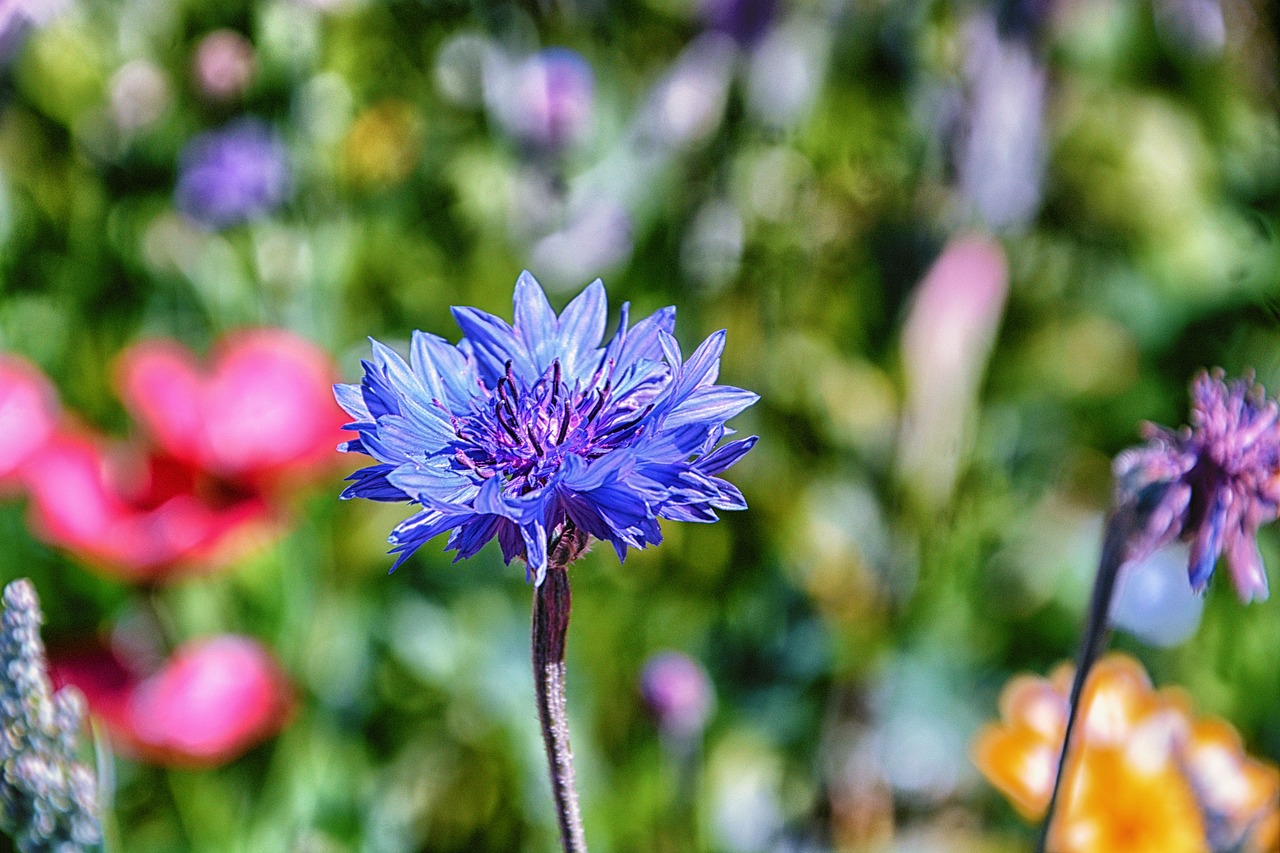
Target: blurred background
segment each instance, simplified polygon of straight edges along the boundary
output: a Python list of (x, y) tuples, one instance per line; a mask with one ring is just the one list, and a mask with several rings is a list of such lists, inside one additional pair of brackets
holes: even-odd
[[(385, 536), (408, 507), (336, 500), (352, 462), (331, 451), (343, 436), (327, 385), (356, 379), (371, 335), (403, 350), (413, 328), (457, 339), (449, 305), (473, 305), (509, 318), (513, 281), (527, 267), (560, 307), (597, 275), (635, 318), (674, 303), (686, 352), (717, 328), (730, 330), (721, 379), (762, 396), (733, 426), (762, 440), (730, 474), (751, 506), (712, 525), (666, 525), (664, 544), (620, 562), (604, 547), (575, 564), (568, 697), (588, 839), (594, 852), (1027, 850), (1033, 833), (971, 766), (969, 744), (1013, 672), (1046, 670), (1075, 651), (1110, 489), (1110, 456), (1138, 439), (1138, 422), (1184, 423), (1188, 378), (1214, 364), (1280, 390), (1280, 138), (1276, 7), (1261, 0), (791, 0), (548, 0), (486, 4), (436, 0), (25, 0), (0, 5), (0, 415), (9, 450), (0, 451), (0, 579), (31, 576), (43, 600), (55, 676), (84, 690), (99, 719), (98, 757), (115, 851), (176, 851), (552, 851), (557, 841), (527, 662), (530, 589), (493, 547), (457, 566), (435, 541), (388, 578)], [(1135, 570), (1116, 607), (1117, 645), (1138, 655), (1158, 683), (1185, 686), (1201, 711), (1230, 719), (1254, 755), (1280, 760), (1280, 602), (1241, 607), (1221, 578), (1195, 599), (1174, 553)], [(1275, 581), (1280, 541), (1264, 529), (1260, 544)]]

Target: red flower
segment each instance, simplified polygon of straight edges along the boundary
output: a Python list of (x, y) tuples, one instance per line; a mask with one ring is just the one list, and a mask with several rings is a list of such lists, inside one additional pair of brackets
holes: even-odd
[(85, 696), (92, 712), (106, 726), (121, 750), (139, 759), (168, 766), (197, 767), (223, 765), (282, 729), (288, 720), (294, 703), (288, 680), (267, 650), (250, 638), (234, 635), (221, 635), (188, 643), (178, 649), (158, 670), (150, 674), (106, 648), (97, 645), (73, 655), (51, 658), (51, 674), (56, 685), (74, 684)]
[(26, 478), (31, 501), (32, 527), (44, 538), (104, 572), (134, 582), (154, 582), (196, 572), (216, 570), (275, 537), (282, 527), (276, 511), (257, 493), (238, 490), (232, 484), (216, 481), (170, 458), (140, 453), (137, 448), (109, 445), (91, 435), (63, 430), (42, 447), (39, 465), (30, 467)]
[(0, 437), (0, 488), (11, 491), (18, 483), (21, 468), (49, 439), (60, 416), (56, 392), (40, 370), (23, 359), (11, 355), (0, 354)]
[(115, 373), (120, 395), (155, 448), (111, 444), (82, 429), (62, 427), (22, 472), (32, 499), (33, 526), (47, 539), (95, 567), (134, 582), (159, 582), (188, 573), (218, 569), (283, 531), (279, 501), (291, 487), (325, 473), (338, 458), (334, 452), (345, 417), (333, 401), (330, 390), (337, 371), (326, 353), (283, 329), (258, 329), (230, 335), (216, 346), (212, 367), (206, 371), (189, 351), (171, 340), (153, 340), (136, 344), (121, 356)]
[(134, 345), (121, 356), (116, 371), (117, 387), (126, 406), (163, 452), (204, 472), (239, 483), (273, 487), (283, 479), (310, 478), (333, 463), (335, 446), (346, 437), (339, 429), (347, 419), (333, 401), (332, 389), (337, 373), (329, 356), (307, 341), (279, 329), (255, 329), (229, 335), (216, 346), (211, 370), (204, 370), (191, 352), (172, 340), (149, 340)]

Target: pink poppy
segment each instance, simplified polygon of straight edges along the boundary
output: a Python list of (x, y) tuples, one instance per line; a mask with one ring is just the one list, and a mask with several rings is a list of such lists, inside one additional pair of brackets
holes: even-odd
[(31, 501), (32, 527), (46, 539), (105, 572), (138, 583), (155, 582), (177, 575), (217, 569), (273, 539), (282, 528), (279, 516), (260, 494), (204, 474), (169, 457), (145, 453), (126, 445), (111, 446), (99, 438), (63, 429), (42, 447), (39, 465), (28, 466), (25, 478)]
[[(219, 569), (276, 538), (285, 528), (281, 502), (288, 488), (328, 473), (339, 457), (335, 454), (345, 416), (333, 401), (331, 388), (337, 369), (320, 348), (282, 329), (254, 329), (232, 334), (218, 343), (208, 370), (186, 349), (172, 340), (151, 340), (134, 345), (121, 356), (115, 373), (120, 395), (152, 446), (112, 443), (80, 427), (63, 427), (43, 438), (38, 460), (23, 467), (23, 481), (31, 497), (33, 528), (51, 542), (105, 572), (138, 583), (157, 583), (188, 574)], [(0, 425), (8, 411), (0, 388)], [(22, 422), (25, 409), (15, 404), (13, 419)]]
[(280, 667), (263, 646), (251, 638), (235, 635), (221, 635), (191, 642), (179, 647), (159, 669), (149, 674), (111, 649), (95, 645), (73, 654), (51, 657), (51, 674), (56, 685), (74, 684), (85, 696), (91, 712), (105, 725), (120, 750), (148, 763), (184, 767), (208, 767), (227, 763), (285, 727), (294, 705), (292, 690)]
[(158, 447), (174, 458), (223, 479), (262, 486), (324, 474), (335, 461), (334, 447), (345, 437), (339, 429), (347, 419), (334, 403), (331, 389), (338, 373), (330, 357), (314, 344), (281, 329), (263, 328), (242, 331), (223, 338), (216, 346), (208, 368), (176, 341), (159, 339), (139, 342), (123, 353), (117, 365), (116, 380), (122, 401)]

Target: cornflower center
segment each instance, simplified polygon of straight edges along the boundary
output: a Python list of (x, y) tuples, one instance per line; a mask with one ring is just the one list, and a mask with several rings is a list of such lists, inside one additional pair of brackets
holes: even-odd
[(457, 440), (453, 446), (455, 462), (486, 479), (497, 476), (521, 494), (544, 486), (570, 454), (590, 461), (633, 441), (644, 431), (643, 421), (653, 405), (640, 407), (631, 395), (616, 395), (612, 384), (613, 363), (604, 364), (587, 381), (577, 380), (571, 388), (564, 380), (558, 358), (536, 382), (527, 386), (514, 374), (511, 360), (507, 362), (505, 373), (467, 415), (451, 418)]

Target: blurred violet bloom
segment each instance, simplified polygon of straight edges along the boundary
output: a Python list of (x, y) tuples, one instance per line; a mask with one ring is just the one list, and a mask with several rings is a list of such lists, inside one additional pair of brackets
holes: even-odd
[(43, 447), (53, 434), (61, 417), (56, 392), (46, 377), (35, 366), (16, 356), (0, 353), (0, 435), (5, 435), (5, 441), (0, 444), (0, 489), (7, 491), (19, 485), (21, 468)]
[(737, 54), (733, 42), (722, 35), (704, 34), (689, 45), (676, 60), (667, 74), (653, 89), (638, 119), (640, 132), (646, 137), (674, 149), (696, 143), (709, 137), (719, 128), (723, 117)]
[(0, 0), (0, 64), (9, 58), (31, 28), (44, 27), (71, 5), (71, 0)]
[(253, 639), (235, 635), (221, 635), (186, 643), (156, 670), (149, 671), (118, 650), (98, 645), (52, 655), (51, 670), (55, 685), (73, 685), (85, 695), (91, 713), (102, 722), (122, 751), (149, 763), (189, 768), (218, 766), (232, 760), (286, 726), (293, 706), (293, 692), (285, 675), (268, 651)]
[(218, 229), (259, 218), (271, 213), (285, 201), (290, 188), (288, 153), (282, 141), (266, 123), (254, 118), (241, 118), (218, 130), (202, 134), (190, 141), (181, 156), (175, 198), (177, 208), (195, 222), (207, 228)]
[(988, 13), (975, 17), (968, 29), (964, 75), (967, 87), (967, 104), (956, 144), (955, 159), (962, 194), (984, 223), (992, 229), (1018, 228), (1030, 223), (1040, 208), (1045, 156), (1044, 117), (1047, 83), (1046, 71), (1023, 40), (1000, 38), (995, 19)]
[(242, 94), (252, 81), (256, 70), (256, 61), (252, 44), (242, 35), (236, 31), (224, 29), (215, 31), (202, 38), (196, 49), (193, 64), (194, 79), (200, 92), (211, 100), (225, 101)]
[(206, 371), (181, 345), (166, 341), (141, 342), (124, 353), (117, 366), (117, 382), (122, 399), (152, 443), (114, 444), (80, 427), (64, 426), (21, 471), (30, 496), (33, 526), (43, 537), (104, 572), (135, 582), (160, 582), (186, 574), (220, 568), (278, 536), (283, 530), (282, 502), (290, 488), (330, 471), (343, 417), (328, 395), (336, 370), (326, 354), (308, 342), (282, 330), (260, 329), (229, 336), (216, 350), (213, 369)]
[(752, 46), (762, 39), (778, 16), (779, 0), (700, 0), (698, 8), (699, 16), (709, 29), (728, 35), (745, 48)]
[(640, 685), (643, 698), (664, 733), (680, 739), (693, 738), (701, 733), (714, 707), (715, 701), (714, 691), (705, 669), (695, 660), (680, 652), (663, 652), (650, 657), (641, 672)]
[(1191, 543), (1188, 570), (1192, 588), (1203, 591), (1220, 556), (1224, 556), (1239, 598), (1244, 603), (1269, 597), (1267, 577), (1255, 539), (1259, 528), (1280, 516), (1280, 408), (1250, 376), (1227, 383), (1221, 370), (1200, 373), (1191, 382), (1190, 426), (1176, 431), (1153, 424), (1143, 425), (1147, 445), (1124, 451), (1115, 459), (1116, 507), (1131, 507), (1132, 521), (1124, 553), (1124, 563), (1138, 561), (1177, 539)]
[(500, 79), (493, 82), (495, 92), (492, 106), (499, 121), (512, 136), (535, 149), (553, 152), (565, 150), (580, 142), (588, 133), (593, 115), (594, 77), (590, 64), (579, 54), (566, 48), (550, 48), (537, 53), (513, 67), (501, 66)]
[(1220, 0), (1153, 0), (1153, 10), (1157, 33), (1168, 46), (1176, 50), (1185, 51), (1205, 59), (1210, 59), (1221, 54), (1227, 42), (1226, 20)]
[(902, 355), (906, 395), (897, 456), (900, 461), (900, 474), (927, 506), (938, 507), (949, 499), (965, 453), (974, 400), (1001, 320), (1008, 291), (1008, 270), (1002, 246), (986, 237), (976, 235), (957, 238), (947, 245), (918, 288), (902, 333)]

